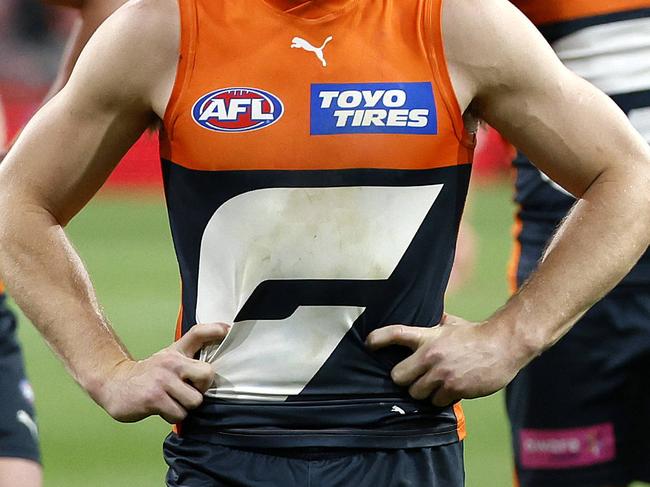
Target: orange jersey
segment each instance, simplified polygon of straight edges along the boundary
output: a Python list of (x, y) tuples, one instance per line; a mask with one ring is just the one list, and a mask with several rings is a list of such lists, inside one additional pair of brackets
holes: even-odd
[(223, 345), (204, 348), (200, 357), (213, 365), (216, 375), (203, 406), (185, 421), (182, 433), (226, 444), (328, 446), (404, 447), (457, 441), (463, 433), (460, 407), (439, 409), (414, 401), (390, 380), (390, 369), (406, 355), (404, 349), (370, 353), (363, 343), (372, 330), (393, 323), (433, 326), (439, 321), (469, 176), (474, 137), (466, 132), (446, 66), (441, 35), (441, 0), (343, 0), (303, 3), (256, 0), (180, 0), (182, 32), (178, 73), (160, 139), (169, 216), (183, 283), (183, 301), (178, 336), (200, 321), (234, 323)]
[[(183, 10), (181, 60), (176, 84), (164, 121), (164, 132), (161, 144), (162, 156), (186, 168), (206, 170), (281, 169), (285, 170), (365, 168), (416, 169), (451, 166), (470, 162), (470, 154), (461, 116), (444, 62), (436, 9), (425, 1), (381, 2), (381, 7), (367, 0), (342, 2), (339, 9), (312, 20), (287, 13), (260, 0), (204, 2), (181, 0)], [(435, 92), (437, 137), (383, 135), (381, 131), (365, 135), (340, 133), (337, 137), (315, 137), (310, 134), (310, 106), (305, 106), (311, 84), (394, 83), (427, 82)], [(219, 133), (201, 128), (192, 115), (193, 105), (208, 93), (218, 88), (239, 88), (244, 81), (251, 87), (259, 87), (280, 97), (283, 107), (282, 120), (263, 130), (245, 133), (224, 131)], [(323, 49), (322, 54), (329, 64), (324, 67), (316, 52), (304, 49), (315, 49), (331, 35), (332, 39)], [(401, 26), (413, 24), (413, 32), (403, 32)], [(360, 108), (351, 101), (344, 108)], [(308, 91), (296, 90), (296, 86), (304, 86)], [(376, 119), (375, 124), (388, 121)]]

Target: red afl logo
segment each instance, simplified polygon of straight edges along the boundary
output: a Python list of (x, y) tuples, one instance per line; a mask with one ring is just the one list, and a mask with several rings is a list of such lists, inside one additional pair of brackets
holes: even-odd
[(284, 107), (280, 99), (271, 93), (255, 88), (248, 88), (232, 87), (211, 92), (200, 98), (193, 106), (192, 115), (196, 123), (207, 129), (219, 132), (246, 132), (265, 128), (277, 122), (283, 115)]

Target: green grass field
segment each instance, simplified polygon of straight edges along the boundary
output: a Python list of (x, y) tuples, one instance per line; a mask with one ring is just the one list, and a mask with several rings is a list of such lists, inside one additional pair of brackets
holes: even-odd
[[(143, 196), (103, 194), (70, 224), (69, 233), (87, 265), (107, 314), (135, 357), (144, 357), (167, 345), (172, 339), (179, 299), (178, 277), (162, 197), (150, 195)], [(28, 371), (36, 392), (45, 468), (45, 487), (111, 487), (115, 486), (144, 487), (163, 485), (165, 467), (161, 454), (161, 442), (170, 427), (160, 419), (152, 418), (137, 424), (122, 425), (114, 422), (80, 390), (31, 326), (22, 317), (20, 335), (25, 349)], [(448, 299), (448, 311), (471, 319), (483, 319), (507, 298), (505, 268), (510, 250), (510, 226), (512, 215), (509, 185), (505, 184), (474, 190), (467, 215), (478, 234), (478, 265), (469, 283)], [(467, 487), (510, 486), (512, 466), (508, 432), (501, 394), (489, 398), (465, 402), (469, 434), (466, 444)]]

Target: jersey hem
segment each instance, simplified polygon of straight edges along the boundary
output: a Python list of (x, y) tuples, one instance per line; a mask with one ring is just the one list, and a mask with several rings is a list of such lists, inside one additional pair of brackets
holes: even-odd
[(457, 443), (462, 441), (459, 434), (460, 425), (452, 429), (437, 431), (415, 430), (411, 432), (390, 432), (355, 430), (344, 431), (338, 430), (327, 430), (316, 432), (309, 432), (297, 430), (289, 432), (274, 430), (262, 432), (253, 430), (193, 431), (184, 430), (182, 437), (222, 446), (238, 447), (274, 448), (319, 447), (325, 448), (332, 447), (382, 449), (402, 449), (434, 447)]
[(29, 460), (34, 462), (42, 466), (42, 463), (40, 453), (33, 451), (35, 450), (23, 449), (10, 448), (4, 449), (0, 448), (0, 458), (8, 458)]

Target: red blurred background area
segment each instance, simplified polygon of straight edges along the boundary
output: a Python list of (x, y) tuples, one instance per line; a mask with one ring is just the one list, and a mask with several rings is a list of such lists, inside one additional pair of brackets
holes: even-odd
[(509, 173), (510, 166), (516, 154), (516, 149), (494, 129), (486, 125), (482, 125), (479, 129), (477, 136), (477, 143), (474, 156), (474, 162), (473, 173), (476, 181), (480, 183), (489, 183), (502, 178)]
[[(146, 188), (155, 189), (161, 187), (161, 173), (158, 152), (158, 134), (146, 132), (138, 141), (127, 154), (112, 174), (104, 186), (112, 189)], [(8, 139), (12, 140), (38, 107), (46, 92), (45, 87), (37, 88), (15, 83), (2, 83), (0, 87), (0, 93), (5, 109), (8, 135)]]

